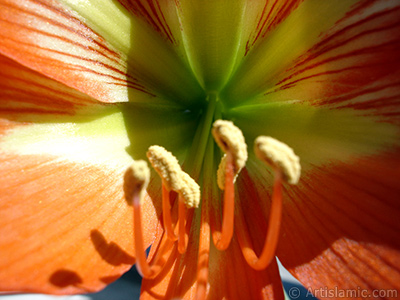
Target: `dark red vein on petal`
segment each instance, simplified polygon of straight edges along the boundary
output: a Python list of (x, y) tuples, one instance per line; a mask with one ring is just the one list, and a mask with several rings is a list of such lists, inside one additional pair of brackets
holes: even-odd
[[(388, 48), (396, 51), (400, 41), (396, 40), (390, 42), (381, 44), (369, 47), (364, 47), (360, 49), (357, 49), (347, 53), (334, 56), (328, 58), (303, 68), (291, 74), (276, 84), (279, 85), (304, 72), (317, 67), (321, 65), (336, 61), (342, 59), (348, 58), (352, 56), (362, 55), (369, 54), (377, 54), (382, 52)], [(307, 57), (307, 59), (296, 65), (291, 69), (297, 69), (301, 65), (307, 63), (320, 56), (345, 45), (352, 43), (357, 39), (371, 34), (390, 29), (393, 29), (400, 26), (400, 22), (396, 22), (396, 23), (386, 26), (365, 31), (350, 38), (340, 43), (335, 44), (329, 48), (320, 51)]]
[(275, 0), (268, 11), (268, 7), (271, 2), (265, 0), (265, 3), (253, 34), (249, 38), (246, 43), (244, 56), (246, 56), (251, 49), (256, 43), (259, 39), (264, 38), (275, 28), (289, 16), (304, 0), (287, 0), (285, 1)]
[(158, 13), (156, 7), (154, 4), (154, 0), (150, 0), (146, 2), (150, 9), (147, 9), (145, 5), (142, 2), (142, 0), (118, 0), (125, 9), (135, 15), (135, 16), (143, 18), (145, 22), (151, 26), (155, 30), (172, 43), (176, 42), (169, 27), (166, 21), (165, 22), (165, 17), (161, 9), (160, 4), (156, 1), (159, 11)]
[[(132, 88), (145, 93), (152, 96), (156, 96), (148, 91), (141, 85), (135, 82), (129, 81), (124, 80), (126, 79), (121, 78), (108, 74), (104, 73), (82, 66), (83, 65), (69, 63), (69, 64), (64, 66), (64, 70), (79, 71), (83, 71), (87, 73), (91, 73), (99, 76), (109, 78), (122, 83), (118, 83), (114, 82), (108, 84), (127, 86), (130, 82), (132, 84), (128, 85)], [(15, 43), (15, 44), (24, 45), (44, 51), (57, 54), (68, 57), (75, 58), (79, 60), (86, 61), (106, 68), (114, 72), (118, 73), (122, 75), (128, 75), (112, 66), (106, 64), (97, 60), (84, 57), (52, 49), (40, 47), (40, 46), (22, 42), (5, 36), (5, 39), (9, 40)], [(49, 63), (53, 61), (55, 65), (59, 64), (60, 60), (48, 57), (46, 59)], [(35, 54), (31, 53), (30, 56), (33, 57), (37, 57), (39, 60), (44, 58), (39, 54)]]
[[(13, 9), (35, 17), (55, 26), (68, 31), (81, 37), (88, 41), (89, 43), (93, 42), (101, 48), (101, 51), (90, 46), (80, 44), (74, 41), (61, 36), (53, 35), (47, 32), (41, 31), (35, 28), (20, 24), (9, 22), (14, 25), (18, 25), (27, 29), (34, 31), (40, 32), (49, 36), (63, 40), (80, 47), (94, 51), (99, 54), (109, 59), (118, 63), (120, 57), (118, 53), (112, 50), (104, 44), (105, 42), (102, 38), (84, 24), (78, 19), (67, 13), (63, 9), (41, 3), (35, 1), (34, 3), (46, 8), (60, 15), (69, 21), (73, 21), (78, 26), (80, 30), (74, 28), (66, 25), (66, 24), (33, 12), (33, 11), (24, 10), (24, 9), (16, 5), (9, 4), (5, 6)], [(84, 30), (88, 31), (90, 34), (84, 32)], [(106, 55), (106, 53), (110, 54), (111, 56)], [(7, 21), (6, 19), (1, 21)]]
[[(392, 13), (395, 17), (395, 13), (400, 9), (400, 7), (390, 10), (376, 13), (366, 18), (354, 23), (349, 25), (342, 29), (326, 37), (322, 40), (316, 44), (308, 51), (307, 58), (302, 60), (296, 64), (291, 68), (295, 70), (306, 63), (315, 59), (324, 54), (348, 44), (352, 43), (356, 39), (369, 34), (374, 33), (381, 31), (392, 29), (399, 25), (396, 17), (394, 23), (380, 27), (364, 31), (353, 36), (352, 37), (339, 42), (335, 42), (334, 39), (343, 36), (345, 37), (348, 32), (358, 27), (363, 28), (366, 23), (370, 23), (375, 24), (379, 22), (377, 19)], [(303, 71), (301, 70), (293, 74), (294, 76)], [(287, 79), (283, 79), (282, 81), (289, 80)]]

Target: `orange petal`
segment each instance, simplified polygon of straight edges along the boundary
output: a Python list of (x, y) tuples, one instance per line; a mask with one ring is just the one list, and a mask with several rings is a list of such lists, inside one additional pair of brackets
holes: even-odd
[[(4, 291), (28, 291), (61, 294), (92, 292), (100, 289), (116, 279), (134, 264), (132, 230), (132, 211), (123, 194), (123, 169), (113, 170), (90, 165), (76, 164), (61, 161), (55, 157), (46, 156), (19, 156), (2, 154), (0, 167), (2, 176), (0, 180), (1, 205), (0, 210), (0, 289)], [(145, 213), (144, 226), (147, 233), (145, 241), (149, 246), (157, 223), (155, 214), (151, 200), (147, 198), (143, 207)]]
[(340, 289), (365, 290), (370, 295), (376, 290), (400, 289), (400, 248), (399, 229), (400, 207), (398, 201), (400, 194), (400, 187), (398, 181), (400, 170), (399, 150), (388, 153), (355, 159), (350, 164), (336, 163), (317, 168), (304, 174), (298, 187), (288, 188), (282, 226), (282, 235), (278, 255), (283, 264), (305, 285), (313, 289), (324, 287), (332, 289), (337, 285)]
[[(63, 85), (0, 55), (0, 83), (2, 91), (0, 95), (0, 193), (0, 291), (28, 291), (60, 294), (96, 291), (115, 280), (135, 262), (133, 245), (132, 210), (125, 199), (123, 188), (124, 173), (130, 160), (124, 149), (129, 143), (124, 131), (117, 131), (107, 134), (107, 130), (95, 131), (89, 128), (96, 118), (101, 118), (100, 123), (105, 120), (103, 115), (113, 111), (113, 106), (102, 104), (92, 98)], [(152, 202), (148, 197), (143, 207), (146, 233), (145, 242), (148, 246), (152, 241), (157, 219)], [(113, 137), (117, 137), (119, 146), (112, 151), (99, 151), (95, 149), (106, 149)], [(106, 123), (103, 130), (117, 125), (112, 123)], [(114, 157), (109, 155), (115, 150), (118, 155)]]
[(7, 57), (0, 55), (0, 85), (1, 89), (0, 98), (0, 115), (11, 120), (18, 120), (23, 122), (32, 121), (38, 121), (38, 118), (56, 121), (60, 121), (60, 118), (71, 119), (72, 116), (95, 115), (101, 115), (103, 111), (110, 107), (86, 95), (81, 93), (25, 67)]
[(127, 68), (125, 56), (109, 44), (89, 27), (77, 18), (75, 14), (59, 3), (51, 0), (40, 2), (32, 0), (21, 2), (2, 0), (0, 4), (0, 53), (18, 61), (23, 64), (52, 78), (64, 83), (93, 97), (104, 102), (117, 102), (128, 101), (126, 87), (149, 93), (134, 79), (126, 75)]

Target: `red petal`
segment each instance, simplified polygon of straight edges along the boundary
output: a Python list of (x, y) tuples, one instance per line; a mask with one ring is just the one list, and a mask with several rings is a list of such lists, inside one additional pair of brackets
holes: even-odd
[(336, 285), (341, 289), (357, 290), (364, 289), (371, 295), (376, 290), (400, 289), (400, 247), (399, 230), (400, 206), (398, 202), (400, 195), (400, 187), (398, 181), (400, 177), (400, 168), (399, 151), (391, 153), (356, 159), (350, 164), (338, 163), (317, 168), (303, 175), (302, 180), (297, 188), (288, 188), (283, 220), (282, 237), (278, 255), (283, 264), (303, 283), (313, 289), (326, 288), (333, 289)]
[(377, 107), (382, 103), (396, 105), (398, 97), (393, 98), (369, 99), (369, 94), (388, 91), (399, 86), (400, 54), (399, 50), (400, 44), (400, 8), (397, 2), (382, 4), (366, 1), (351, 11), (330, 30), (322, 36), (321, 40), (296, 60), (292, 66), (276, 77), (276, 87), (268, 91), (266, 95), (273, 93), (274, 100), (286, 100), (291, 99), (302, 100), (318, 105), (330, 105), (359, 109)]

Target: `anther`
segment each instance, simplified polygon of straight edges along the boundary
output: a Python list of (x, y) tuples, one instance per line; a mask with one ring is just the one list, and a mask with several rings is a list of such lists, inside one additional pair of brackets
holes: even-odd
[(277, 168), (281, 170), (283, 175), (284, 180), (291, 184), (296, 184), (300, 177), (301, 167), (299, 162), (299, 158), (290, 147), (283, 143), (271, 137), (264, 136), (260, 136), (255, 140), (254, 147), (256, 156), (265, 163), (275, 169)]
[(294, 153), (292, 149), (285, 144), (277, 140), (270, 137), (260, 136), (255, 141), (255, 145), (254, 150), (257, 157), (269, 166), (273, 168), (275, 174), (271, 208), (266, 239), (260, 257), (257, 256), (252, 248), (251, 241), (247, 231), (243, 214), (240, 211), (238, 216), (237, 233), (238, 241), (245, 259), (250, 266), (257, 270), (261, 270), (267, 268), (275, 256), (275, 253), (278, 242), (282, 216), (282, 181), (284, 180), (290, 183), (294, 184), (298, 182), (300, 175), (300, 169), (299, 158)]
[(212, 132), (214, 138), (219, 147), (226, 153), (223, 157), (220, 163), (219, 168), (217, 173), (218, 185), (220, 189), (225, 189), (225, 172), (227, 156), (229, 152), (232, 156), (232, 161), (234, 169), (234, 181), (241, 170), (245, 165), (248, 156), (247, 151), (247, 146), (243, 134), (239, 128), (234, 125), (231, 121), (222, 120), (218, 120), (214, 122)]
[(160, 146), (154, 145), (149, 148), (147, 152), (147, 156), (150, 162), (161, 178), (166, 187), (169, 191), (173, 190), (175, 191), (181, 189), (181, 181), (180, 179), (182, 170), (177, 160), (173, 154)]
[(145, 161), (135, 161), (126, 172), (125, 179), (125, 187), (126, 196), (132, 199), (134, 215), (134, 241), (136, 253), (136, 267), (143, 277), (148, 278), (154, 277), (160, 273), (164, 266), (163, 255), (169, 251), (172, 245), (168, 241), (164, 243), (158, 259), (151, 265), (148, 264), (145, 252), (146, 248), (143, 237), (141, 214), (141, 203), (144, 196), (145, 190), (149, 181), (150, 171)]
[(221, 250), (225, 250), (229, 245), (233, 235), (234, 217), (234, 182), (236, 177), (240, 171), (245, 165), (247, 158), (247, 146), (245, 143), (244, 137), (240, 129), (235, 126), (231, 121), (217, 120), (213, 126), (212, 133), (215, 140), (221, 149), (225, 152), (225, 156), (222, 158), (219, 169), (217, 174), (218, 178), (218, 186), (222, 189), (224, 189), (224, 202), (222, 227), (221, 232), (217, 231), (213, 232), (213, 240), (217, 249)]
[(147, 155), (152, 165), (162, 179), (163, 183), (169, 191), (174, 191), (180, 194), (188, 208), (194, 207), (198, 207), (200, 200), (200, 187), (189, 175), (182, 170), (176, 158), (171, 153), (160, 146), (151, 146), (148, 150)]
[(200, 188), (193, 178), (192, 178), (186, 173), (182, 171), (180, 180), (182, 181), (181, 188), (176, 191), (180, 194), (185, 204), (188, 208), (196, 208), (199, 206), (200, 200)]
[[(140, 202), (143, 197), (143, 194), (147, 187), (149, 182), (150, 175), (150, 171), (148, 167), (146, 162), (141, 160), (137, 160), (139, 161), (134, 161), (132, 165), (127, 170), (125, 176), (125, 186), (126, 184), (125, 192), (127, 193), (126, 197), (129, 199), (132, 199), (132, 201), (140, 201), (132, 204), (138, 205), (142, 204)], [(137, 194), (140, 197), (133, 197)]]

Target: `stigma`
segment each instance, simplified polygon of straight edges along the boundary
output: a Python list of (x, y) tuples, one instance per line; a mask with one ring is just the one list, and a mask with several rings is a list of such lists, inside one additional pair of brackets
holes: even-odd
[[(163, 270), (171, 259), (178, 259), (178, 253), (185, 254), (188, 245), (192, 229), (193, 210), (201, 209), (200, 225), (193, 228), (200, 228), (200, 237), (196, 280), (197, 282), (196, 299), (201, 300), (206, 298), (209, 268), (209, 256), (212, 242), (218, 251), (224, 251), (228, 249), (235, 233), (236, 238), (244, 258), (253, 269), (260, 270), (266, 269), (275, 257), (276, 248), (279, 240), (283, 206), (282, 201), (282, 184), (295, 184), (299, 181), (301, 169), (299, 158), (289, 146), (271, 137), (265, 136), (259, 136), (254, 142), (254, 151), (257, 158), (273, 171), (274, 181), (267, 230), (264, 245), (259, 256), (255, 252), (243, 211), (235, 208), (235, 182), (241, 171), (245, 166), (248, 158), (247, 147), (242, 131), (230, 121), (222, 120), (216, 120), (213, 125), (211, 133), (216, 143), (223, 152), (217, 173), (217, 184), (223, 194), (221, 201), (222, 211), (222, 221), (210, 220), (208, 199), (201, 201), (200, 187), (190, 175), (184, 171), (176, 157), (170, 152), (161, 146), (155, 145), (148, 148), (147, 157), (150, 163), (162, 181), (162, 225), (164, 233), (157, 247), (157, 252), (149, 263), (147, 259), (145, 246), (143, 240), (143, 231), (141, 220), (141, 203), (150, 178), (150, 170), (145, 161), (135, 161), (126, 173), (125, 179), (127, 188), (126, 195), (132, 200), (134, 213), (134, 241), (137, 261), (136, 266), (144, 278), (153, 279), (164, 274)], [(218, 224), (210, 227), (209, 224)]]

